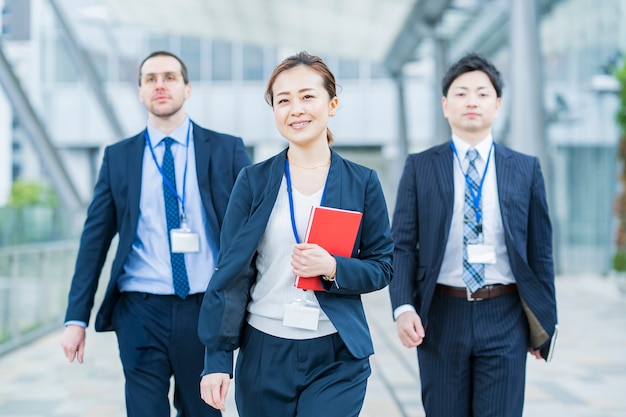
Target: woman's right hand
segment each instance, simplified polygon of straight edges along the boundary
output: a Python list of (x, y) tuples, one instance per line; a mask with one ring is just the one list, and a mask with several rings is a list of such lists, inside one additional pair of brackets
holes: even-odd
[(230, 378), (229, 374), (221, 373), (214, 373), (212, 374), (208, 374), (202, 377), (200, 384), (200, 390), (201, 398), (209, 405), (216, 409), (223, 411), (225, 411), (225, 406), (224, 402), (227, 394), (230, 382)]

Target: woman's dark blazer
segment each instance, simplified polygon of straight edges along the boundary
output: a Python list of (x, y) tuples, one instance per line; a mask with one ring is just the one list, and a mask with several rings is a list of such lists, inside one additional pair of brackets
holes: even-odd
[[(213, 373), (227, 373), (232, 375), (233, 365), (233, 351), (239, 347), (240, 335), (245, 319), (250, 290), (256, 279), (255, 257), (258, 244), (265, 231), (268, 220), (274, 206), (284, 173), (286, 155), (285, 151), (267, 160), (245, 168), (241, 171), (233, 189), (222, 226), (220, 250), (217, 267), (205, 293), (200, 314), (198, 332), (201, 340), (206, 347), (204, 374)], [(321, 307), (333, 324), (349, 350), (357, 358), (365, 358), (373, 353), (373, 347), (360, 295), (384, 288), (391, 281), (393, 248), (386, 204), (378, 177), (375, 171), (346, 160), (333, 151), (326, 186), (325, 206), (363, 212), (362, 223), (351, 259), (337, 256), (337, 285), (324, 281), (325, 291), (315, 293)], [(291, 234), (284, 239), (294, 239)]]

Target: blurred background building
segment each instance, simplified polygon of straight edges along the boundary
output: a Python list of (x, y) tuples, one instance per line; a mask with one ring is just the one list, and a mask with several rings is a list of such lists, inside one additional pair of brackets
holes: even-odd
[(616, 82), (611, 71), (622, 62), (626, 48), (626, 1), (617, 0), (305, 0), (295, 3), (284, 0), (0, 0), (2, 25), (0, 47), (0, 207), (0, 246), (9, 246), (40, 241), (77, 240), (105, 146), (142, 130), (148, 117), (137, 98), (138, 65), (153, 50), (166, 49), (180, 56), (188, 66), (193, 92), (186, 108), (191, 119), (208, 128), (242, 136), (255, 162), (274, 154), (286, 144), (275, 129), (270, 107), (264, 102), (265, 83), (276, 64), (289, 55), (303, 49), (325, 58), (341, 85), (339, 114), (331, 122), (338, 152), (379, 171), (391, 211), (405, 155), (447, 140), (449, 132), (440, 110), (440, 78), (449, 64), (468, 52), (481, 52), (493, 60), (505, 76), (503, 108), (494, 133), (495, 140), (540, 157), (546, 178), (554, 227), (557, 272), (609, 272), (614, 249), (615, 218), (611, 209), (618, 185), (616, 148), (620, 134), (613, 118), (617, 108)]

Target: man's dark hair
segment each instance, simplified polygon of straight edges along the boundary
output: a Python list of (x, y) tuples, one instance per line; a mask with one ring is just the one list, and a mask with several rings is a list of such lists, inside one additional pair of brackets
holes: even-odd
[(141, 86), (141, 70), (146, 61), (154, 57), (159, 56), (166, 56), (171, 57), (175, 59), (180, 63), (181, 67), (181, 73), (184, 83), (188, 84), (189, 82), (187, 69), (184, 63), (179, 57), (172, 53), (167, 51), (155, 51), (145, 58), (141, 63), (139, 67), (139, 86)]
[(442, 86), (443, 96), (447, 96), (448, 90), (455, 79), (467, 72), (480, 71), (487, 75), (496, 91), (497, 97), (501, 97), (503, 85), (503, 82), (499, 70), (486, 58), (479, 54), (473, 53), (469, 53), (452, 65), (449, 68), (442, 80)]

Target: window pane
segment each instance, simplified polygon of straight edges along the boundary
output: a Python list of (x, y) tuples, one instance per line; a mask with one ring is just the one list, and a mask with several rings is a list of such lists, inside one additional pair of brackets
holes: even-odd
[(359, 61), (339, 59), (338, 64), (338, 79), (357, 79), (359, 76)]
[(170, 49), (169, 38), (164, 36), (154, 36), (149, 39), (149, 45), (150, 51), (146, 55), (146, 56), (153, 52), (158, 51), (163, 51), (161, 50), (169, 51)]
[(262, 48), (254, 46), (244, 46), (243, 51), (243, 80), (263, 80), (263, 67), (264, 69), (263, 60), (263, 52)]
[(89, 58), (99, 78), (102, 82), (107, 81), (116, 81), (109, 78), (110, 75), (108, 69), (108, 60), (106, 55), (96, 52), (92, 52), (87, 54), (89, 54)]
[(386, 67), (385, 67), (381, 64), (377, 63), (373, 63), (370, 67), (370, 78), (375, 79), (387, 78), (390, 76), (388, 71)]
[(54, 80), (58, 82), (78, 82), (78, 74), (64, 41), (60, 39), (57, 39), (57, 53), (55, 59), (55, 75)]
[(183, 38), (181, 42), (181, 58), (187, 67), (189, 79), (191, 81), (196, 81), (201, 79), (201, 43), (199, 39), (195, 38)]
[(212, 56), (211, 62), (212, 70), (212, 79), (216, 81), (224, 81), (232, 79), (232, 49), (230, 44), (217, 41), (213, 43), (211, 56)]

